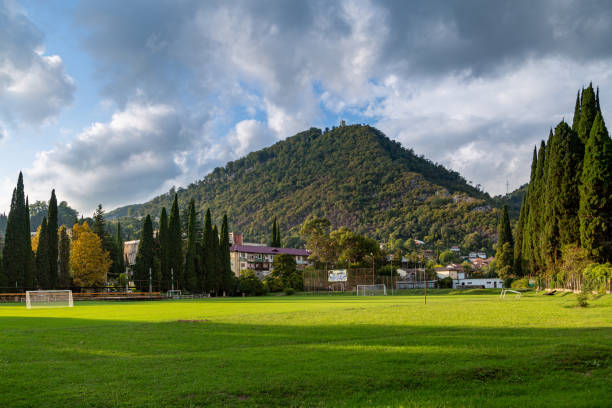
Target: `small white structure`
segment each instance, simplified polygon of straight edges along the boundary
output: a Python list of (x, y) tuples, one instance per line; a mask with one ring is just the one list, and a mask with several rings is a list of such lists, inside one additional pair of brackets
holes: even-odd
[(503, 280), (496, 278), (478, 278), (474, 279), (468, 278), (463, 279), (453, 279), (453, 289), (470, 288), (503, 288)]

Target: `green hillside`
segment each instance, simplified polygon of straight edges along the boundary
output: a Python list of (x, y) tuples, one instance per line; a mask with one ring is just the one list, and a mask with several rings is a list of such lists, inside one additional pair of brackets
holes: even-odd
[[(487, 194), (470, 185), (457, 173), (417, 155), (370, 126), (353, 125), (339, 127), (327, 132), (313, 128), (227, 164), (224, 168), (217, 168), (203, 179), (177, 191), (181, 208), (185, 208), (190, 199), (194, 197), (198, 210), (203, 211), (210, 207), (217, 225), (225, 211), (229, 214), (232, 231), (242, 232), (248, 241), (263, 242), (268, 241), (273, 217), (277, 217), (281, 225), (285, 244), (298, 244), (297, 227), (311, 214), (328, 217), (334, 227), (345, 226), (379, 240), (416, 238), (441, 245), (462, 244), (467, 237), (471, 247), (490, 247), (495, 232), (498, 214), (495, 204)], [(151, 214), (157, 218), (162, 206), (170, 207), (174, 190), (143, 204), (121, 207), (107, 214), (110, 219), (120, 219), (124, 228), (136, 237), (140, 217)]]

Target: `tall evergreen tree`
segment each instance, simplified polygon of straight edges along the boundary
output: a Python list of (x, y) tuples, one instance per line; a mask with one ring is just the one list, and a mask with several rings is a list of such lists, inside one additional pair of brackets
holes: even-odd
[(525, 215), (521, 253), (522, 259), (526, 261), (521, 264), (521, 266), (523, 273), (530, 274), (534, 271), (529, 267), (531, 266), (527, 261), (532, 259), (533, 250), (531, 237), (533, 228), (532, 222), (532, 218), (530, 215), (530, 210), (533, 202), (532, 196), (534, 193), (534, 188), (536, 176), (537, 158), (537, 147), (534, 147), (532, 163), (531, 166), (530, 179), (523, 206), (525, 210), (523, 211)]
[(98, 204), (98, 206), (94, 212), (93, 217), (94, 223), (92, 228), (94, 233), (96, 233), (101, 240), (104, 241), (104, 236), (106, 232), (106, 224), (104, 215), (104, 211), (102, 207), (102, 204)]
[(167, 212), (164, 206), (161, 211), (159, 229), (159, 258), (161, 272), (162, 290), (168, 291), (167, 290), (171, 289), (171, 276), (168, 255), (168, 244), (169, 232)]
[(203, 252), (203, 256), (202, 263), (204, 268), (203, 272), (205, 277), (205, 281), (204, 290), (210, 292), (216, 293), (218, 286), (218, 279), (216, 267), (216, 255), (214, 251), (212, 223), (212, 217), (210, 208), (206, 210), (203, 233), (203, 240), (202, 244)]
[(50, 273), (49, 250), (49, 236), (46, 216), (43, 219), (41, 225), (39, 240), (36, 255), (36, 271), (37, 285), (39, 288), (46, 289), (50, 288), (51, 281), (49, 282)]
[(555, 129), (554, 137), (548, 145), (547, 158), (547, 173), (545, 187), (545, 194), (542, 206), (545, 210), (543, 226), (542, 252), (544, 260), (547, 264), (556, 263), (559, 257), (561, 247), (570, 244), (578, 244), (580, 239), (578, 214), (579, 200), (579, 193), (578, 189), (582, 164), (583, 146), (578, 136), (563, 120)]
[(589, 86), (582, 92), (581, 107), (581, 114), (578, 129), (578, 135), (583, 144), (586, 144), (589, 137), (591, 128), (598, 110), (597, 105), (596, 97), (591, 83)]
[(122, 234), (121, 225), (118, 221), (117, 226), (116, 242), (117, 252), (115, 260), (116, 270), (120, 273), (125, 273), (124, 247), (124, 242)]
[(29, 205), (29, 199), (26, 195), (25, 208), (25, 234), (24, 241), (26, 244), (26, 252), (30, 255), (27, 258), (28, 263), (26, 269), (26, 282), (27, 286), (34, 286), (35, 277), (36, 265), (35, 255), (32, 249), (31, 236), (30, 232), (31, 232), (30, 216)]
[(227, 295), (231, 295), (233, 291), (233, 280), (234, 282), (233, 273), (231, 267), (229, 235), (228, 219), (226, 214), (224, 214), (221, 228), (220, 245), (220, 256), (222, 260), (223, 282), (223, 287), (222, 289)]
[(49, 274), (48, 283), (50, 288), (54, 288), (57, 286), (58, 274), (58, 210), (57, 201), (54, 188), (51, 193), (51, 197), (49, 201), (47, 227), (48, 235), (49, 257)]
[(176, 193), (171, 209), (168, 227), (168, 238), (167, 242), (168, 254), (168, 266), (173, 272), (175, 283), (175, 288), (180, 289), (184, 288), (183, 273), (183, 246), (181, 224), (181, 219), (178, 204), (178, 199)]
[(149, 287), (149, 275), (154, 266), (153, 232), (152, 221), (150, 215), (147, 215), (144, 222), (134, 267), (134, 280), (139, 291), (147, 291)]
[(185, 284), (185, 288), (190, 291), (197, 291), (199, 288), (198, 273), (198, 255), (197, 251), (198, 245), (198, 238), (197, 234), (198, 228), (197, 223), (197, 219), (194, 200), (192, 199), (189, 204), (188, 213), (187, 244), (185, 259), (184, 274)]
[(577, 94), (575, 105), (575, 109), (573, 119), (572, 125), (572, 129), (576, 132), (578, 132), (578, 129), (581, 116), (581, 108), (580, 103), (581, 105), (580, 94), (580, 89)]
[(602, 116), (598, 113), (594, 121), (585, 149), (584, 161), (581, 177), (579, 213), (580, 225), (580, 236), (582, 245), (595, 260), (602, 263), (612, 261), (612, 142)]
[(498, 236), (496, 258), (498, 273), (502, 276), (508, 276), (513, 270), (513, 243), (512, 231), (511, 228), (508, 214), (507, 205), (504, 205), (501, 212), (498, 227)]
[(3, 264), (4, 281), (9, 287), (24, 288), (33, 286), (31, 269), (32, 263), (31, 241), (30, 239), (28, 206), (26, 208), (23, 178), (21, 171), (18, 178), (17, 186), (13, 191), (10, 210), (9, 212), (5, 234), (5, 241), (2, 260)]
[(58, 287), (62, 288), (66, 288), (70, 286), (71, 282), (70, 271), (70, 240), (68, 235), (66, 231), (66, 227), (62, 226), (59, 230), (58, 255)]
[[(542, 140), (537, 156), (537, 161), (533, 183), (532, 189), (528, 192), (529, 198), (529, 236), (527, 237), (529, 240), (529, 269), (532, 273), (541, 269), (542, 265), (541, 258), (541, 222), (543, 214), (542, 204), (543, 200), (543, 196), (542, 192), (545, 186), (544, 173), (546, 158), (546, 144)], [(552, 136), (552, 131), (549, 137), (549, 141)]]
[(221, 253), (220, 241), (219, 232), (216, 225), (212, 225), (212, 230), (211, 253), (213, 254), (214, 264), (215, 288), (215, 294), (222, 294), (225, 278), (224, 280), (223, 259)]
[(279, 247), (281, 246), (280, 239), (280, 233), (279, 228), (276, 217), (275, 217), (273, 221), (272, 232), (271, 240), (270, 241), (269, 246), (274, 247)]
[(527, 198), (527, 194), (525, 194), (522, 199), (522, 201), (519, 218), (516, 228), (515, 234), (514, 245), (514, 258), (513, 262), (514, 272), (517, 276), (522, 276), (526, 274), (523, 255), (522, 251), (523, 247), (523, 239), (525, 228), (526, 220), (528, 217), (528, 207), (526, 204)]

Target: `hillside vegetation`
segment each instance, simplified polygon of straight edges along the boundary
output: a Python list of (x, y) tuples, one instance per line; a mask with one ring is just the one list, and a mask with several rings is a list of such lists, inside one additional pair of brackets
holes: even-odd
[[(227, 212), (232, 230), (243, 233), (249, 241), (264, 242), (269, 239), (272, 219), (278, 217), (284, 245), (298, 245), (298, 226), (311, 214), (326, 217), (334, 227), (344, 226), (382, 241), (416, 238), (440, 245), (463, 244), (465, 239), (474, 248), (489, 247), (494, 239), (498, 212), (496, 205), (487, 194), (472, 186), (457, 173), (417, 155), (370, 126), (353, 125), (339, 127), (330, 131), (313, 128), (216, 169), (203, 179), (177, 191), (181, 210), (194, 198), (199, 214), (210, 208), (213, 214), (213, 222), (220, 224), (222, 213)], [(107, 214), (109, 218), (120, 220), (125, 231), (133, 231), (135, 237), (139, 230), (140, 219), (148, 214), (158, 217), (163, 206), (169, 208), (174, 195), (173, 190), (144, 204), (121, 207)]]

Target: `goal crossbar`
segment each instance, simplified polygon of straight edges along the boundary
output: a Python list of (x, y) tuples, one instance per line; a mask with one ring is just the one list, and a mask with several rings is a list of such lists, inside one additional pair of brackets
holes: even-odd
[(26, 291), (26, 306), (28, 309), (42, 307), (73, 307), (73, 298), (71, 290), (42, 290), (38, 291)]

